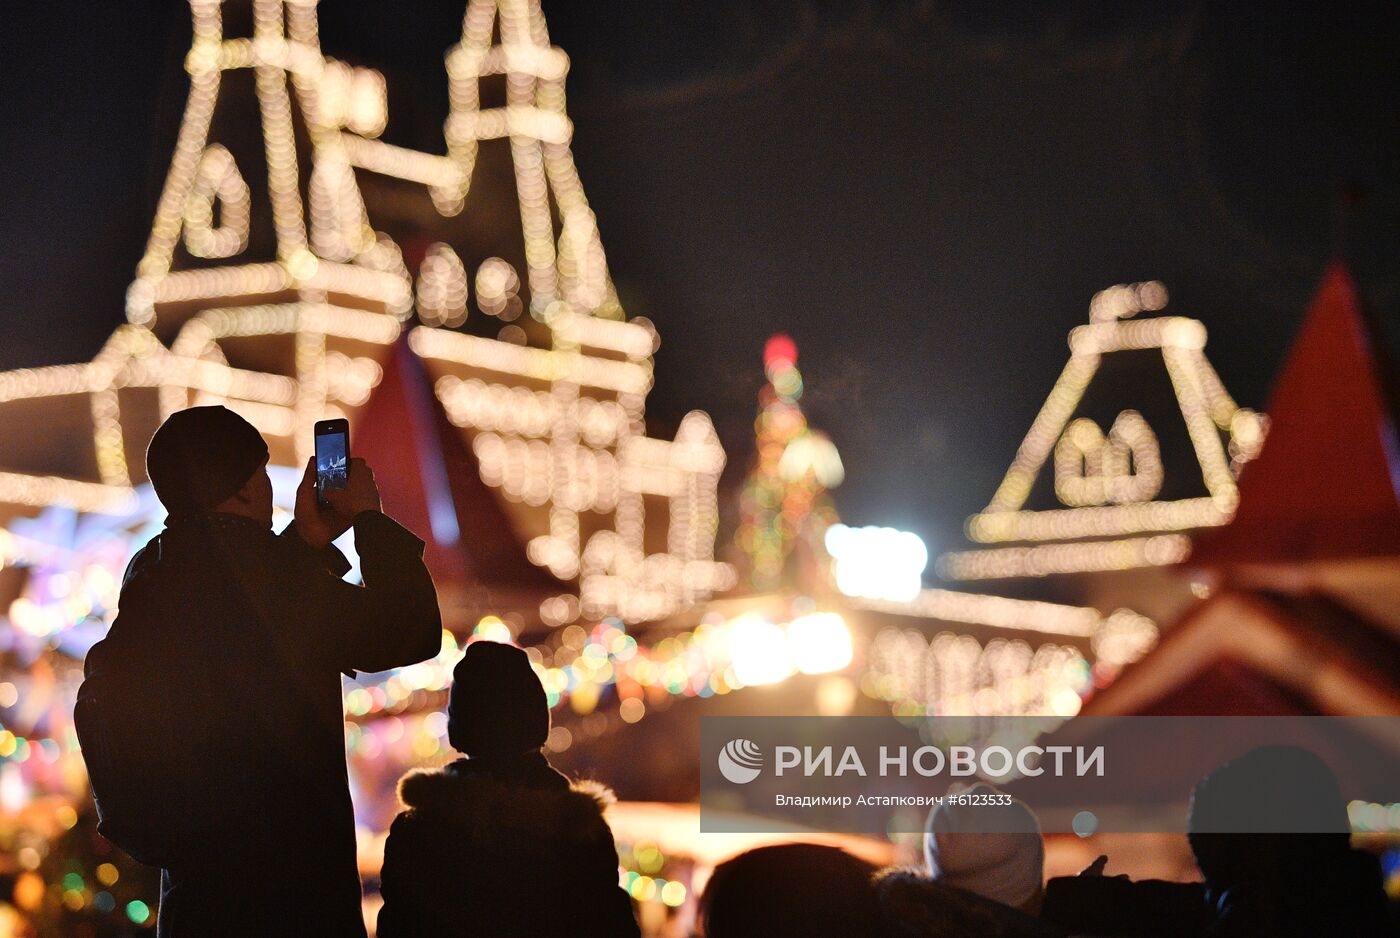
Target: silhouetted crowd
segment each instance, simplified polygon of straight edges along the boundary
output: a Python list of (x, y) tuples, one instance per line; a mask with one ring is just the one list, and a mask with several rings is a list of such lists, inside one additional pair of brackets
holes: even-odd
[[(434, 585), (422, 560), (423, 542), (384, 514), (373, 475), (361, 459), (350, 459), (345, 487), (317, 496), (315, 465), (308, 461), (291, 525), (274, 535), (268, 447), (253, 427), (223, 407), (198, 407), (173, 414), (153, 437), (147, 455), (148, 476), (169, 514), (165, 529), (134, 557), (123, 583), (119, 617), (88, 657), (75, 715), (104, 835), (138, 859), (162, 870), (159, 937), (365, 936), (344, 746), (341, 675), (413, 664), (438, 652), (442, 629)], [(882, 870), (835, 847), (795, 843), (752, 849), (716, 867), (700, 899), (699, 927), (707, 938), (759, 936), (941, 938), (1069, 936), (1366, 936), (1390, 934), (1378, 862), (1350, 846), (1345, 805), (1327, 766), (1300, 749), (1256, 749), (1200, 782), (1191, 807), (1191, 845), (1205, 881), (1199, 883), (1134, 882), (1105, 874), (1105, 857), (1076, 877), (1044, 880), (1044, 844), (1037, 818), (1022, 804), (938, 807), (928, 817), (924, 868)], [(399, 786), (402, 809), (386, 838), (379, 936), (637, 936), (639, 932), (604, 812), (613, 795), (599, 784), (569, 780), (542, 753), (551, 722), (545, 692), (524, 651), (511, 645), (480, 641), (468, 644), (453, 674), (447, 713), (448, 739), (464, 757), (438, 769), (409, 773)], [(1320, 824), (1305, 834), (1217, 833), (1267, 826), (1268, 815), (1297, 807), (1262, 797), (1284, 776)], [(349, 565), (331, 542), (353, 526), (363, 584), (344, 582)]]
[[(925, 834), (925, 868), (880, 870), (834, 847), (796, 843), (755, 849), (718, 866), (701, 900), (701, 929), (706, 938), (756, 938), (761, 935), (860, 936), (903, 938), (1067, 938), (1071, 936), (1151, 936), (1155, 938), (1252, 938), (1263, 936), (1378, 936), (1400, 934), (1391, 917), (1376, 856), (1350, 846), (1345, 805), (1329, 768), (1312, 754), (1294, 747), (1259, 747), (1219, 768), (1196, 785), (1188, 820), (1190, 844), (1204, 882), (1136, 881), (1106, 874), (1107, 857), (1101, 856), (1078, 876), (1043, 879), (1044, 842), (1034, 815), (1020, 802), (994, 807), (941, 806), (930, 813)], [(1286, 826), (1299, 818), (1307, 833), (1226, 833)]]

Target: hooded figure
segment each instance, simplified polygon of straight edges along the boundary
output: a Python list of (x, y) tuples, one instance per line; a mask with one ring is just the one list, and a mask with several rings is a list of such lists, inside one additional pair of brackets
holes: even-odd
[[(165, 938), (287, 934), (364, 936), (354, 823), (345, 756), (341, 673), (389, 669), (429, 658), (441, 648), (441, 625), (433, 583), (421, 559), (423, 543), (379, 511), (378, 492), (367, 466), (356, 459), (349, 486), (328, 509), (316, 505), (313, 468), (309, 464), (298, 493), (295, 521), (279, 535), (271, 530), (273, 506), (267, 447), (253, 426), (223, 407), (198, 407), (175, 413), (154, 434), (147, 453), (148, 477), (169, 514), (165, 529), (133, 557), (123, 582), (118, 618), (85, 660), (86, 685), (124, 689), (103, 702), (140, 717), (141, 748), (113, 756), (153, 768), (151, 791), (136, 794), (143, 857), (163, 866), (158, 935)], [(329, 541), (353, 524), (364, 586), (340, 579), (350, 566)]]
[(1103, 875), (1107, 857), (1101, 857), (1079, 876), (1053, 878), (1048, 885), (1043, 915), (1074, 934), (1179, 938), (1225, 938), (1341, 936), (1371, 938), (1395, 933), (1386, 922), (1385, 897), (1377, 857), (1350, 847), (1349, 819), (1335, 775), (1318, 756), (1294, 746), (1267, 746), (1254, 749), (1210, 772), (1194, 786), (1188, 820), (1188, 839), (1205, 883), (1177, 883)]
[(405, 808), (390, 828), (381, 875), (382, 908), (377, 922), (379, 938), (414, 936), (521, 936), (560, 935), (623, 938), (639, 935), (630, 900), (618, 883), (618, 856), (603, 810), (614, 798), (602, 785), (571, 781), (551, 767), (541, 751), (551, 726), (545, 692), (524, 651), (509, 645), (478, 640), (468, 645), (454, 672), (448, 707), (448, 737), (453, 747), (469, 756), (441, 768), (410, 773), (400, 782), (399, 797)]
[(1214, 918), (1204, 933), (1212, 938), (1232, 938), (1257, 935), (1296, 936), (1332, 935), (1377, 936), (1392, 933), (1386, 922), (1385, 898), (1378, 860), (1374, 855), (1350, 848), (1350, 823), (1337, 779), (1325, 762), (1303, 748), (1276, 745), (1258, 748), (1226, 763), (1202, 779), (1193, 792), (1188, 822), (1189, 840), (1206, 885), (1206, 899)]

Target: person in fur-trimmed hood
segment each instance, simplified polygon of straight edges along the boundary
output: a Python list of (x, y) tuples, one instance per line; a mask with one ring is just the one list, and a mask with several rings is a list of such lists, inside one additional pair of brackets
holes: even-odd
[(545, 693), (524, 652), (512, 645), (481, 641), (469, 644), (455, 670), (448, 706), (449, 743), (468, 756), (439, 769), (411, 772), (400, 781), (399, 796), (406, 809), (396, 818), (389, 833), (381, 875), (382, 908), (377, 923), (380, 938), (415, 936), (535, 936), (553, 934), (608, 938), (634, 938), (639, 932), (628, 896), (618, 885), (618, 859), (612, 835), (602, 813), (613, 793), (597, 783), (572, 782), (550, 766), (541, 750), (549, 731), (550, 719)]

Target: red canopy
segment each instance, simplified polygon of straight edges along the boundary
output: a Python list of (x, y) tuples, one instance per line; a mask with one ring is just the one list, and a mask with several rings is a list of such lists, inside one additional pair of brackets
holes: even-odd
[(1346, 267), (1339, 262), (1329, 266), (1275, 386), (1267, 412), (1272, 423), (1260, 457), (1246, 466), (1240, 480), (1240, 504), (1232, 524), (1199, 537), (1190, 562), (1194, 566), (1221, 568), (1238, 564), (1285, 563), (1400, 554), (1400, 455), (1386, 373), (1354, 283)]
[(423, 364), (401, 339), (384, 363), (384, 375), (357, 422), (351, 443), (355, 455), (364, 456), (374, 468), (386, 511), (426, 541), (425, 559), (438, 585), (537, 594), (533, 602), (560, 591), (565, 586), (527, 560), (523, 543), (493, 492), (482, 482), (476, 462), (459, 429), (451, 424), (433, 394)]

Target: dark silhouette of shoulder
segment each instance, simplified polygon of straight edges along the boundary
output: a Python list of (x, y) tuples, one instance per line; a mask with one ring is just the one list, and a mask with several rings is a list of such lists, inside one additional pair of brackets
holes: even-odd
[(443, 935), (517, 936), (551, 934), (628, 938), (639, 934), (629, 899), (618, 883), (618, 858), (604, 811), (615, 800), (611, 790), (593, 781), (571, 781), (551, 767), (540, 753), (499, 760), (464, 758), (441, 768), (415, 771), (401, 779), (399, 794), (405, 809), (390, 827), (381, 879), (384, 906), (378, 919), (381, 938), (426, 934)]

